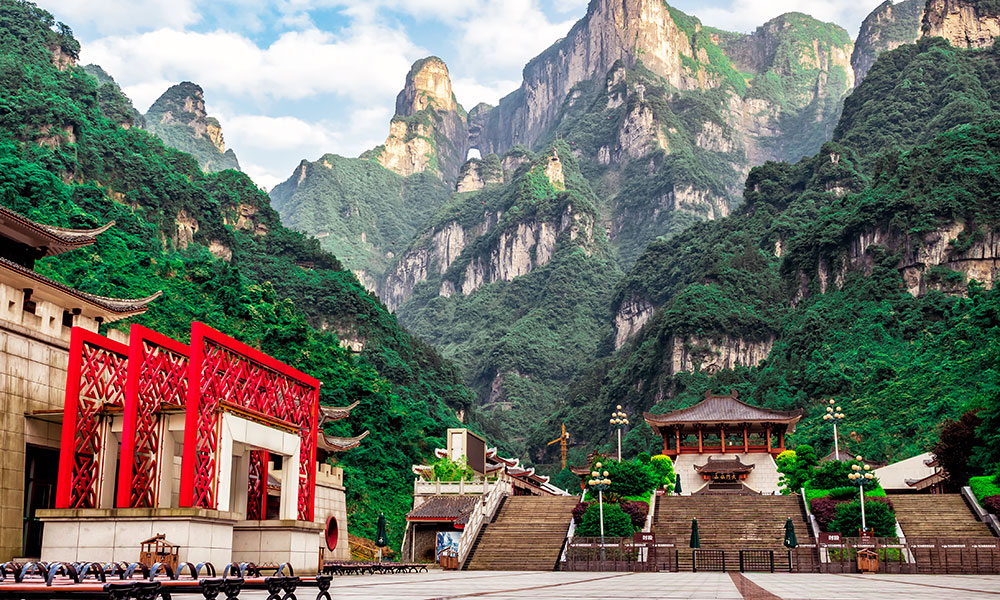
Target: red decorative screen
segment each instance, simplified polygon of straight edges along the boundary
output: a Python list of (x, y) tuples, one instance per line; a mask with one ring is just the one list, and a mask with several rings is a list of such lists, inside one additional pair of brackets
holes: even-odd
[(182, 406), (187, 398), (189, 359), (189, 347), (141, 325), (132, 325), (130, 333), (128, 372), (124, 410), (121, 459), (119, 473), (117, 506), (121, 508), (156, 507), (158, 499), (158, 480), (162, 450), (161, 438), (162, 434), (159, 409), (163, 405)]
[(316, 473), (316, 445), (318, 410), (319, 381), (201, 323), (192, 324), (190, 368), (180, 495), (182, 506), (195, 506), (214, 509), (217, 505), (218, 459), (220, 407), (223, 402), (254, 411), (283, 422), (298, 431), (301, 438), (297, 514), (300, 520), (312, 520)]
[(128, 348), (124, 345), (80, 327), (74, 327), (71, 332), (70, 355), (68, 369), (56, 501), (56, 508), (95, 508), (99, 506), (101, 471), (102, 440), (104, 423), (101, 412), (105, 405), (124, 405)]

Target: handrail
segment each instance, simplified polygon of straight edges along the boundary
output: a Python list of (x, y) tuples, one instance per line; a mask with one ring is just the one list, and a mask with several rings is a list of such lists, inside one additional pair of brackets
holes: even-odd
[(805, 488), (803, 486), (800, 490), (801, 497), (808, 523), (811, 531), (819, 549), (819, 558), (821, 563), (826, 563), (830, 562), (828, 551), (824, 548), (819, 548), (820, 530), (818, 521), (811, 511)]
[[(570, 521), (565, 539), (564, 539), (560, 557), (560, 563), (566, 562), (566, 553), (569, 542), (574, 537), (576, 525), (575, 520), (571, 513)], [(586, 492), (584, 490), (580, 495), (580, 500), (581, 504), (584, 500)]]
[(482, 527), (484, 520), (491, 519), (505, 496), (512, 494), (513, 488), (512, 484), (506, 477), (499, 477), (490, 490), (485, 493), (470, 515), (464, 527), (459, 540), (459, 546), (458, 567), (462, 568)]
[(499, 484), (499, 480), (493, 481), (486, 479), (473, 480), (469, 481), (463, 480), (454, 481), (426, 480), (415, 478), (414, 483), (414, 496), (425, 494), (431, 494), (435, 495), (450, 494), (465, 495), (475, 493), (488, 494), (491, 489)]

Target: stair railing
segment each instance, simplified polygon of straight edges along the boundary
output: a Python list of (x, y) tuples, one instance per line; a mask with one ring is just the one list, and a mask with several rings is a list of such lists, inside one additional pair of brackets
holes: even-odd
[(1000, 536), (1000, 521), (997, 516), (987, 512), (979, 503), (975, 495), (972, 491), (970, 486), (963, 486), (961, 489), (961, 495), (975, 514), (977, 519), (985, 523), (994, 533), (994, 535)]
[(478, 536), (484, 522), (489, 522), (492, 518), (503, 498), (513, 493), (513, 486), (511, 480), (502, 473), (489, 491), (481, 496), (481, 500), (472, 511), (460, 537), (458, 562), (459, 570), (463, 567)]
[[(571, 514), (566, 536), (564, 540), (560, 555), (560, 564), (565, 563), (567, 559), (567, 553), (568, 545), (574, 536), (575, 532), (576, 524), (575, 520)], [(579, 502), (583, 502), (585, 497), (585, 492), (581, 492)]]
[(820, 529), (817, 518), (812, 514), (805, 488), (803, 486), (800, 490), (801, 498), (811, 533), (816, 541), (819, 553), (820, 563), (829, 563), (829, 555), (827, 549), (819, 547), (820, 533)]

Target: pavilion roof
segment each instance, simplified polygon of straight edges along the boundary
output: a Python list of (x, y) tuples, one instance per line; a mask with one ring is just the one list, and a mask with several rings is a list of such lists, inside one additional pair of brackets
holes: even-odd
[(351, 437), (340, 437), (327, 435), (321, 431), (318, 434), (318, 449), (330, 452), (337, 452), (346, 451), (358, 447), (362, 441), (371, 433), (367, 430), (359, 436)]
[(356, 401), (346, 407), (320, 406), (320, 425), (349, 417), (353, 409), (357, 407), (360, 401)]
[(451, 521), (457, 525), (464, 525), (478, 502), (482, 501), (480, 495), (436, 495), (430, 497), (417, 507), (407, 514), (407, 521)]
[(789, 434), (794, 430), (794, 424), (801, 418), (803, 411), (799, 409), (791, 411), (779, 411), (751, 405), (739, 400), (737, 392), (727, 395), (716, 395), (707, 392), (704, 400), (692, 406), (663, 414), (644, 413), (645, 419), (650, 426), (658, 430), (663, 427), (703, 424), (708, 425), (736, 425), (746, 423), (772, 423), (789, 425)]
[(710, 456), (705, 465), (694, 465), (695, 470), (700, 473), (748, 473), (753, 470), (756, 464), (743, 464), (739, 456), (734, 456), (731, 458), (721, 458)]
[(98, 228), (84, 229), (75, 229), (65, 228), (39, 223), (6, 207), (0, 206), (0, 236), (32, 248), (45, 249), (41, 256), (50, 256), (59, 254), (92, 244), (96, 241), (97, 236), (115, 225), (114, 220)]
[(40, 299), (49, 301), (65, 309), (79, 308), (82, 313), (90, 317), (100, 317), (107, 323), (143, 313), (147, 310), (147, 305), (161, 295), (161, 290), (147, 297), (136, 299), (124, 299), (101, 296), (80, 291), (38, 273), (29, 268), (0, 256), (0, 276), (12, 281), (12, 285), (21, 289), (32, 289), (32, 299)]

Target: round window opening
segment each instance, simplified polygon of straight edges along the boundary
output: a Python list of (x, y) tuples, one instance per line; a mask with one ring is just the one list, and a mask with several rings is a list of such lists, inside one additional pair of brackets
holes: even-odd
[(335, 516), (331, 516), (327, 519), (325, 533), (326, 544), (329, 550), (332, 551), (336, 548), (339, 536), (339, 528), (337, 520)]

